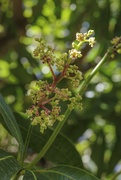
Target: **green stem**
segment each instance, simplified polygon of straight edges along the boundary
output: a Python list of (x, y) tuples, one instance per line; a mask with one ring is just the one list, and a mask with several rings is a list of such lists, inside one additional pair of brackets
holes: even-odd
[[(65, 113), (65, 117), (63, 121), (58, 124), (54, 131), (45, 145), (40, 152), (32, 162), (27, 166), (25, 167), (28, 168), (29, 168), (37, 164), (41, 158), (45, 155), (47, 151), (50, 147), (58, 134), (66, 121), (69, 116), (71, 112), (70, 108), (69, 110), (68, 108)], [(107, 52), (101, 60), (93, 70), (90, 74), (85, 81), (84, 80), (81, 86), (80, 85), (79, 92), (82, 94), (84, 92), (88, 85), (91, 80), (94, 76), (99, 70), (105, 62), (109, 57), (109, 53)]]
[(56, 137), (60, 131), (69, 115), (70, 115), (71, 111), (70, 109), (67, 109), (65, 113), (65, 117), (63, 121), (58, 124), (54, 131), (45, 145), (41, 150), (40, 152), (32, 162), (28, 164), (30, 165), (26, 166), (26, 168), (29, 168), (37, 164), (39, 161), (45, 154), (52, 144)]
[(120, 171), (116, 173), (111, 180), (116, 180), (117, 178), (121, 173), (121, 171)]
[(21, 162), (22, 162), (22, 168), (23, 166), (25, 157), (27, 153), (27, 149), (29, 144), (30, 139), (33, 127), (31, 124), (32, 123), (30, 123), (27, 135), (26, 137), (24, 150), (23, 155)]
[(15, 174), (10, 180), (17, 180), (21, 178), (19, 178), (20, 176), (25, 174), (25, 171), (23, 170), (21, 171), (20, 172)]

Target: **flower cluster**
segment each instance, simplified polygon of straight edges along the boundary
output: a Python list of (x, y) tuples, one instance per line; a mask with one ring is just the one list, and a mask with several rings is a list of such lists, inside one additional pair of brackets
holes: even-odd
[[(95, 32), (91, 30), (86, 33), (82, 34), (83, 33), (77, 33), (76, 36), (76, 41), (72, 43), (73, 49), (69, 50), (69, 52), (68, 53), (64, 53), (59, 57), (55, 56), (54, 49), (46, 43), (46, 41), (41, 38), (37, 38), (35, 39), (39, 44), (33, 52), (34, 56), (49, 67), (52, 75), (52, 79), (51, 83), (46, 81), (41, 80), (37, 81), (31, 83), (29, 87), (28, 94), (31, 98), (33, 102), (32, 106), (26, 111), (28, 115), (28, 116), (31, 120), (31, 124), (34, 125), (40, 124), (40, 131), (43, 133), (45, 129), (49, 126), (53, 126), (56, 120), (61, 121), (63, 120), (64, 116), (62, 112), (63, 101), (67, 103), (66, 107), (70, 109), (71, 110), (75, 107), (77, 106), (81, 108), (82, 107), (81, 102), (81, 95), (77, 94), (74, 95), (68, 88), (59, 88), (58, 85), (61, 80), (65, 78), (69, 80), (74, 88), (78, 88), (79, 84), (82, 79), (82, 74), (78, 69), (78, 67), (74, 64), (72, 64), (74, 59), (83, 57), (82, 56), (80, 49), (82, 47), (83, 43), (88, 42), (91, 47), (94, 45), (95, 41), (94, 37), (89, 37)], [(58, 70), (58, 75), (55, 75), (53, 68), (53, 65), (56, 66), (57, 72)]]
[(38, 58), (44, 63), (49, 63), (50, 61), (51, 65), (55, 65), (54, 64), (56, 60), (56, 59), (53, 52), (54, 51), (52, 47), (48, 45), (47, 45), (46, 41), (42, 38), (35, 38), (35, 42), (36, 40), (39, 44), (35, 49), (33, 52), (34, 57)]
[(75, 59), (83, 57), (82, 56), (81, 51), (77, 51), (76, 49), (73, 49), (69, 51), (70, 57), (70, 58)]
[(72, 43), (72, 47), (76, 49), (76, 50), (80, 49), (80, 48), (83, 44), (84, 43), (86, 42), (89, 43), (89, 44), (92, 48), (96, 42), (95, 39), (96, 38), (91, 36), (95, 33), (94, 32), (93, 30), (89, 30), (88, 32), (84, 33), (76, 33), (76, 41)]
[(113, 51), (118, 52), (116, 53), (121, 54), (121, 37), (117, 37), (113, 38), (111, 42), (114, 46), (113, 47)]
[[(70, 101), (71, 103), (72, 99), (72, 93), (66, 87), (65, 89), (63, 88), (61, 89), (57, 87), (52, 86), (52, 84), (48, 84), (47, 81), (43, 81), (39, 80), (40, 81), (35, 81), (34, 83), (30, 84), (30, 89), (29, 87), (28, 95), (31, 96), (32, 100), (33, 100), (33, 104), (27, 111), (27, 113), (30, 118), (32, 122), (32, 125), (35, 125), (40, 124), (40, 131), (43, 133), (45, 129), (49, 126), (53, 126), (53, 125), (56, 120), (61, 121), (62, 121), (64, 117), (65, 116), (61, 114), (61, 106), (60, 104), (61, 102)], [(71, 108), (73, 109), (73, 105)], [(74, 106), (74, 103), (73, 104)]]

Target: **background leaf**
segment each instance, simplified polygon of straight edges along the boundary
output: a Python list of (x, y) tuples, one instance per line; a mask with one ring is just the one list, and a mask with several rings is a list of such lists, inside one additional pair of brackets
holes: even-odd
[(31, 178), (31, 180), (35, 180), (37, 178), (39, 180), (39, 179), (44, 180), (52, 180), (56, 179), (60, 180), (64, 179), (62, 180), (99, 180), (99, 179), (87, 172), (81, 169), (70, 166), (60, 165), (44, 171), (45, 170), (36, 170), (32, 172), (33, 171), (26, 171), (26, 172), (23, 179), (26, 180)]
[(14, 156), (13, 157), (10, 153), (3, 151), (5, 150), (0, 149), (0, 179), (3, 180), (10, 180), (18, 171), (19, 173), (20, 167), (20, 166)]
[(21, 154), (23, 150), (23, 142), (20, 130), (13, 114), (11, 110), (7, 104), (6, 103), (2, 95), (0, 93), (0, 113), (2, 114), (3, 118), (4, 119), (0, 119), (0, 120), (2, 124), (2, 120), (3, 122), (4, 120), (3, 125), (5, 121), (5, 123), (9, 130), (12, 136), (15, 137), (19, 144)]
[[(81, 157), (75, 148), (73, 143), (65, 136), (61, 133), (56, 137), (56, 138), (54, 142), (51, 146), (50, 148), (45, 155), (45, 159), (46, 158), (54, 163), (60, 163), (67, 164), (79, 167), (83, 167), (83, 166), (82, 162)], [(44, 145), (47, 141), (53, 132), (53, 130), (51, 129), (47, 129), (42, 135), (40, 132), (39, 126), (35, 126), (37, 127), (34, 127), (32, 133), (29, 146), (31, 148), (36, 152), (39, 152)], [(24, 138), (25, 139), (27, 132), (29, 126), (30, 120), (25, 117), (27, 116), (20, 114), (15, 114), (15, 116), (16, 118), (21, 131)]]

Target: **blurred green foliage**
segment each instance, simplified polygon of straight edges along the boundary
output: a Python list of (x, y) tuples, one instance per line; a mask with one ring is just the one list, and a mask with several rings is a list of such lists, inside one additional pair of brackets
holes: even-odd
[[(120, 21), (121, 17), (121, 0), (60, 0), (40, 0), (30, 1), (32, 0), (10, 0), (12, 1), (1, 0), (0, 3), (0, 83), (0, 90), (7, 102), (11, 107), (13, 111), (21, 111), (25, 112), (26, 108), (30, 106), (30, 101), (26, 95), (28, 84), (32, 81), (37, 79), (50, 78), (50, 74), (44, 66), (36, 61), (33, 57), (32, 52), (36, 45), (34, 38), (42, 36), (47, 40), (50, 45), (54, 46), (56, 50), (63, 52), (71, 48), (71, 43), (75, 38), (76, 32), (86, 32), (89, 28), (94, 30), (97, 43), (92, 50), (87, 46), (83, 51), (83, 58), (79, 59), (76, 63), (84, 74), (84, 78), (89, 72), (99, 61), (106, 51), (110, 44), (110, 41), (113, 37), (121, 35), (121, 25)], [(69, 138), (73, 140), (82, 157), (85, 168), (94, 173), (99, 177), (103, 179), (120, 170), (121, 168), (121, 88), (121, 56), (116, 56), (115, 59), (106, 63), (100, 71), (95, 77), (88, 88), (83, 97), (83, 109), (82, 113), (77, 110), (73, 111), (66, 124), (62, 130)], [(0, 143), (1, 141), (2, 132), (0, 135)]]

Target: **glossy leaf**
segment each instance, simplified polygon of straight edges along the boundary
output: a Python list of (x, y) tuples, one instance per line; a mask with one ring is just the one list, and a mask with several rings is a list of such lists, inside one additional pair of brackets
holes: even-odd
[(30, 171), (26, 171), (26, 172), (23, 179), (25, 180), (29, 179), (34, 180), (38, 179), (37, 180), (41, 179), (42, 180), (57, 180), (55, 179), (60, 180), (99, 180), (99, 179), (87, 172), (79, 168), (73, 167), (74, 166), (59, 165), (61, 166), (57, 166), (47, 170), (42, 170)]
[(20, 167), (20, 166), (14, 156), (13, 157), (10, 153), (3, 151), (5, 150), (0, 149), (0, 179), (3, 180), (10, 180), (18, 171), (19, 173)]
[(2, 124), (6, 124), (6, 125), (10, 132), (13, 137), (15, 137), (18, 142), (20, 147), (20, 151), (22, 155), (23, 143), (22, 136), (19, 128), (15, 118), (10, 108), (6, 103), (2, 95), (0, 93), (0, 112), (3, 117), (3, 118), (0, 119), (0, 121)]

